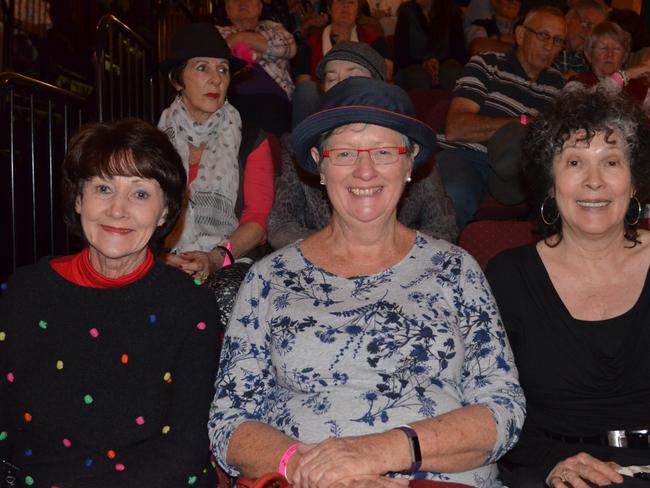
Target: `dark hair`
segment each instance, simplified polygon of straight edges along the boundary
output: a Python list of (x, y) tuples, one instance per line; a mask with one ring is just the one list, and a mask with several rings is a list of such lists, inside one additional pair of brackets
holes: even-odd
[(163, 192), (167, 215), (165, 223), (156, 229), (149, 244), (155, 252), (159, 250), (163, 239), (175, 227), (182, 206), (187, 176), (181, 159), (168, 137), (154, 126), (140, 119), (130, 118), (111, 123), (90, 123), (84, 125), (72, 136), (63, 164), (62, 188), (64, 219), (70, 231), (84, 238), (79, 215), (75, 208), (76, 200), (82, 196), (85, 182), (96, 176), (107, 178), (118, 176), (137, 176), (158, 181)]
[(576, 11), (595, 10), (603, 14), (607, 18), (609, 14), (609, 10), (607, 6), (599, 0), (578, 0), (573, 6), (570, 10)]
[(181, 88), (185, 88), (184, 82), (182, 74), (188, 63), (189, 59), (184, 61), (177, 66), (172, 69), (169, 73), (169, 79), (172, 85), (177, 85), (181, 87)]
[(554, 6), (550, 5), (541, 5), (534, 7), (527, 11), (524, 16), (520, 24), (524, 24), (532, 18), (540, 14), (544, 14), (560, 18), (565, 19), (565, 16), (562, 11), (558, 8)]
[[(529, 125), (527, 135), (523, 143), (523, 169), (529, 187), (533, 208), (539, 208), (545, 203), (544, 213), (547, 221), (552, 221), (558, 210), (553, 199), (547, 199), (554, 185), (553, 164), (555, 157), (561, 153), (567, 140), (578, 131), (585, 131), (585, 136), (581, 140), (589, 144), (597, 133), (604, 133), (606, 142), (613, 144), (612, 135), (617, 134), (623, 138), (626, 156), (630, 166), (632, 184), (636, 191), (637, 198), (642, 202), (647, 198), (650, 187), (650, 165), (646, 164), (650, 156), (650, 124), (645, 114), (639, 107), (620, 95), (610, 93), (597, 88), (572, 90), (562, 94), (538, 117)], [(562, 223), (559, 217), (551, 225), (544, 223), (540, 212), (538, 212), (539, 234), (545, 239), (555, 234), (559, 237), (555, 245), (562, 239)], [(638, 235), (636, 225), (632, 225), (628, 222), (636, 220), (637, 205), (628, 208), (629, 218), (625, 219), (625, 238), (636, 243)]]
[[(327, 6), (328, 12), (331, 16), (331, 12), (333, 1), (335, 0), (327, 0)], [(361, 7), (361, 1), (359, 0), (357, 0), (357, 6), (360, 13)]]

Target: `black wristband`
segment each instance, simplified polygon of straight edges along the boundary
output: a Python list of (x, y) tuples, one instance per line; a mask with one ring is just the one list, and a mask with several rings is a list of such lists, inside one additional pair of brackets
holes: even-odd
[(227, 255), (230, 260), (231, 264), (233, 264), (235, 263), (235, 259), (233, 255), (230, 250), (228, 250), (225, 246), (217, 245), (215, 247), (221, 250)]
[(414, 429), (407, 425), (396, 427), (396, 430), (400, 430), (405, 433), (408, 439), (410, 445), (411, 453), (411, 459), (412, 463), (408, 471), (409, 473), (413, 473), (418, 472), (420, 468), (422, 463), (422, 458), (419, 440), (417, 433)]

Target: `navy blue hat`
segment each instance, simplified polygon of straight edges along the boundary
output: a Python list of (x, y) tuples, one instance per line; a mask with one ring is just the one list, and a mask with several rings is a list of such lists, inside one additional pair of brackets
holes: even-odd
[(420, 149), (414, 161), (415, 167), (427, 161), (437, 147), (435, 132), (426, 124), (414, 118), (414, 109), (408, 94), (400, 88), (382, 81), (364, 77), (351, 77), (335, 85), (324, 95), (319, 112), (313, 114), (305, 119), (293, 130), (291, 138), (297, 160), (304, 169), (318, 175), (318, 165), (311, 155), (310, 148), (318, 146), (319, 139), (322, 134), (341, 126), (354, 123), (364, 123), (384, 126), (404, 135), (419, 145)]
[(191, 23), (180, 29), (173, 37), (168, 58), (161, 62), (160, 69), (163, 73), (168, 73), (176, 68), (189, 59), (197, 57), (205, 57), (225, 59), (229, 61), (230, 68), (233, 73), (238, 71), (246, 65), (246, 61), (233, 56), (226, 42), (214, 25), (206, 23)]

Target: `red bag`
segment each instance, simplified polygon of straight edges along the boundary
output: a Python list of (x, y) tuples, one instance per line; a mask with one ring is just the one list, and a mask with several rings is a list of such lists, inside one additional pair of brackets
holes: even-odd
[(282, 474), (275, 472), (268, 473), (254, 480), (241, 477), (237, 480), (236, 488), (287, 488), (291, 486), (284, 476)]

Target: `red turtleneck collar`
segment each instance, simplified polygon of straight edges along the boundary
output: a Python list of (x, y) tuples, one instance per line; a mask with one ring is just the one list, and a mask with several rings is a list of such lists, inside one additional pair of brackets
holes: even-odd
[(130, 273), (116, 278), (110, 278), (103, 275), (96, 270), (92, 265), (89, 258), (89, 248), (86, 248), (78, 254), (60, 257), (50, 261), (52, 268), (60, 275), (67, 280), (77, 285), (94, 288), (118, 288), (133, 283), (147, 274), (154, 264), (154, 258), (152, 252), (148, 249), (144, 261), (139, 267)]

